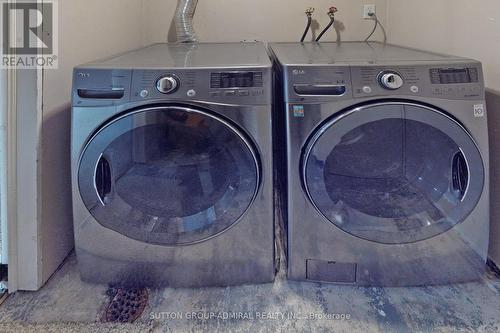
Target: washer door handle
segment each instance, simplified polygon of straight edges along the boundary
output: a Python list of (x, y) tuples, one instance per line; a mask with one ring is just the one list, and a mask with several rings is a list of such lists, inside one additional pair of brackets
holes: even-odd
[(94, 186), (100, 201), (102, 205), (106, 205), (106, 198), (112, 191), (112, 176), (111, 167), (109, 162), (107, 158), (102, 155), (101, 156), (96, 166), (94, 180)]
[(462, 200), (466, 194), (469, 183), (469, 168), (465, 156), (461, 150), (454, 155), (452, 165), (452, 179), (453, 187), (454, 191), (460, 195), (459, 199)]

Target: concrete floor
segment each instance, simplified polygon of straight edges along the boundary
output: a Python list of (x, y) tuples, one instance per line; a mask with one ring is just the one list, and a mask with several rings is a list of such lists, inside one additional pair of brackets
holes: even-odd
[[(224, 288), (202, 289), (173, 289), (151, 290), (148, 308), (136, 324), (127, 326), (98, 324), (98, 313), (107, 299), (105, 286), (89, 285), (80, 281), (77, 270), (75, 256), (71, 257), (40, 292), (19, 292), (10, 296), (0, 308), (0, 332), (164, 332), (271, 332), (458, 332), (500, 332), (500, 278), (491, 271), (479, 282), (458, 285), (418, 288), (366, 288), (293, 282), (285, 280), (281, 273), (273, 284)], [(348, 314), (350, 319), (320, 318), (304, 318), (310, 314), (318, 316), (329, 314)], [(214, 313), (222, 318), (187, 318), (192, 312), (201, 317)], [(223, 318), (230, 313), (238, 313), (243, 318)], [(172, 313), (177, 313), (178, 318), (172, 318)]]

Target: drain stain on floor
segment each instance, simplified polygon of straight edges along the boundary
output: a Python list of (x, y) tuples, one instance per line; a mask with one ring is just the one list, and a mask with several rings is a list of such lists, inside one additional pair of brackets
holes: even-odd
[(111, 287), (106, 291), (106, 295), (110, 298), (104, 306), (99, 317), (101, 322), (108, 323), (133, 323), (141, 316), (147, 306), (149, 297), (148, 290), (144, 288), (143, 289)]

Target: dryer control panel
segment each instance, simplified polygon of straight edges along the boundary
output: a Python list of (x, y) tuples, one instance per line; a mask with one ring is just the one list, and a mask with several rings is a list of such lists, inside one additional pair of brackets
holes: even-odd
[(241, 105), (251, 105), (268, 104), (271, 100), (271, 69), (254, 69), (229, 71), (225, 70), (212, 69), (178, 70), (134, 70), (131, 89), (131, 96), (133, 101), (139, 101), (147, 99), (164, 98), (179, 100), (188, 100)]
[(272, 79), (271, 68), (247, 68), (235, 70), (229, 69), (208, 69), (203, 68), (191, 69), (122, 69), (76, 68), (74, 72), (73, 85), (73, 106), (106, 106), (119, 105), (132, 102), (150, 101), (155, 102), (185, 102), (189, 101), (235, 105), (269, 105), (272, 101)]

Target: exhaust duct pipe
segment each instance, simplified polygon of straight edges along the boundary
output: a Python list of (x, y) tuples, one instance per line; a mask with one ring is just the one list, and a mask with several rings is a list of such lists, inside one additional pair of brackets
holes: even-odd
[(198, 42), (194, 29), (193, 23), (193, 19), (198, 0), (178, 0), (178, 3), (174, 19), (177, 38), (177, 43), (194, 43)]

